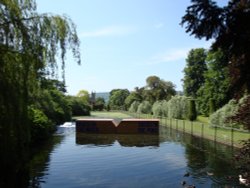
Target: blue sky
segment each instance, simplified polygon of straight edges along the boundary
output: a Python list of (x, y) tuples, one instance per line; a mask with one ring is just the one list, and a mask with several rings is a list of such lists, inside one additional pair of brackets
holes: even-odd
[(146, 85), (145, 81), (148, 76), (156, 75), (162, 79), (173, 82), (176, 86), (176, 90), (182, 90), (182, 86), (183, 70), (185, 66), (185, 59), (190, 49), (199, 47), (208, 48), (211, 43), (210, 41), (198, 40), (186, 33), (184, 28), (180, 26), (181, 17), (185, 14), (186, 7), (191, 4), (189, 0), (84, 0), (37, 0), (38, 11), (42, 13), (46, 12), (56, 14), (69, 16), (77, 26), (78, 35), (81, 41), (81, 56), (82, 62), (81, 66), (77, 65), (69, 54), (67, 57), (66, 70), (66, 82), (68, 93), (74, 96), (80, 90), (85, 90), (99, 92), (109, 91), (113, 89), (119, 88), (132, 90), (136, 87), (141, 87)]

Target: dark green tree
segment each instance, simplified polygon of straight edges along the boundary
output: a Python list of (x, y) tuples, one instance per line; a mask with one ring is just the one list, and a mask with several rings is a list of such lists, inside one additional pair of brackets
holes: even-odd
[(190, 99), (189, 104), (188, 118), (191, 122), (192, 121), (196, 120), (197, 116), (196, 108), (195, 101), (196, 100), (191, 100)]
[(197, 91), (203, 86), (205, 81), (204, 74), (206, 72), (207, 68), (205, 60), (207, 55), (207, 53), (205, 49), (201, 48), (196, 48), (198, 49), (193, 49), (190, 51), (186, 60), (186, 66), (184, 69), (184, 76), (183, 80), (184, 86), (183, 84), (184, 90), (184, 92), (186, 96), (196, 98), (197, 96)]
[(142, 97), (138, 91), (136, 90), (131, 92), (130, 93), (126, 99), (125, 98), (125, 103), (127, 110), (131, 105), (131, 104), (135, 101), (141, 102), (142, 101)]
[(102, 111), (103, 110), (105, 106), (105, 102), (104, 98), (100, 97), (99, 96), (96, 100), (95, 104), (93, 106), (93, 110), (97, 110)]
[[(33, 97), (39, 90), (41, 83), (41, 78), (57, 75), (57, 68), (59, 64), (62, 68), (62, 79), (64, 80), (65, 57), (67, 49), (71, 48), (72, 52), (78, 63), (80, 63), (79, 42), (76, 32), (75, 26), (69, 18), (50, 14), (38, 14), (36, 10), (36, 4), (34, 0), (1, 0), (0, 3), (0, 82), (1, 89), (0, 96), (0, 154), (0, 170), (7, 170), (2, 173), (7, 175), (13, 173), (18, 174), (18, 170), (21, 165), (17, 163), (18, 159), (22, 164), (28, 158), (30, 141), (30, 130), (28, 114), (28, 107)], [(56, 54), (60, 54), (61, 60), (61, 64), (56, 62)]]
[(168, 81), (165, 81), (156, 76), (149, 76), (146, 80), (147, 85), (146, 85), (144, 90), (143, 93), (143, 99), (149, 101), (152, 105), (155, 101), (162, 100), (169, 100), (171, 97), (172, 96), (176, 94), (175, 87), (175, 86), (172, 82)]
[(211, 39), (215, 39), (211, 47), (215, 50), (220, 49), (227, 54), (229, 60), (227, 65), (229, 69), (230, 75), (230, 89), (233, 94), (242, 96), (242, 95), (246, 89), (250, 93), (250, 71), (249, 67), (250, 59), (250, 21), (249, 23), (250, 17), (250, 0), (236, 0), (228, 1), (227, 5), (223, 7), (218, 6), (215, 1), (209, 0), (191, 0), (192, 4), (186, 9), (186, 14), (182, 18), (181, 24), (186, 26), (186, 32), (200, 39), (204, 38), (208, 40)]
[(126, 110), (126, 108), (125, 101), (128, 96), (129, 96), (130, 92), (126, 89), (115, 89), (110, 92), (109, 104), (111, 109), (118, 110)]
[[(229, 61), (227, 67), (228, 65), (230, 76), (230, 90), (233, 95), (237, 97), (244, 95), (245, 90), (250, 93), (250, 71), (249, 67), (250, 59), (250, 21), (250, 0), (232, 0), (228, 2), (227, 6), (221, 7), (223, 8), (217, 6), (216, 2), (209, 0), (192, 0), (192, 4), (187, 8), (186, 13), (183, 17), (181, 23), (182, 25), (186, 24), (186, 31), (198, 38), (215, 39), (214, 43), (212, 45), (213, 50), (220, 49), (227, 53)], [(242, 149), (243, 154), (239, 155), (244, 159), (249, 159), (250, 141)], [(234, 121), (241, 123), (240, 113), (234, 117)], [(250, 104), (246, 102), (244, 106), (239, 109), (250, 109)], [(244, 167), (245, 163), (241, 166)], [(248, 178), (250, 180), (249, 175)]]
[(72, 116), (88, 116), (90, 115), (90, 111), (91, 109), (90, 105), (86, 104), (85, 101), (83, 101), (80, 97), (74, 96), (67, 96), (67, 100), (69, 101), (69, 104), (71, 108)]
[(228, 68), (226, 65), (228, 61), (227, 56), (220, 50), (219, 50), (215, 52), (213, 51), (209, 51), (206, 60), (208, 69), (204, 74), (205, 83), (201, 86), (197, 92), (197, 105), (199, 113), (206, 115), (209, 115), (209, 101), (213, 101), (214, 106), (214, 110), (220, 108), (224, 105), (230, 100), (229, 89), (229, 73)]

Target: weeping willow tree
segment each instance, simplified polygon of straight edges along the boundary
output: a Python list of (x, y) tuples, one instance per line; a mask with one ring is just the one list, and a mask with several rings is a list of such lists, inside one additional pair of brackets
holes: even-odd
[(36, 10), (36, 2), (33, 0), (0, 0), (0, 154), (1, 164), (8, 166), (8, 163), (14, 163), (19, 158), (26, 160), (30, 141), (30, 133), (28, 119), (28, 112), (27, 108), (31, 98), (39, 88), (40, 80), (45, 77), (59, 75), (60, 69), (63, 81), (64, 80), (65, 60), (66, 51), (70, 49), (77, 63), (80, 64), (79, 40), (76, 32), (76, 28), (72, 21), (68, 17), (49, 14), (38, 14)]

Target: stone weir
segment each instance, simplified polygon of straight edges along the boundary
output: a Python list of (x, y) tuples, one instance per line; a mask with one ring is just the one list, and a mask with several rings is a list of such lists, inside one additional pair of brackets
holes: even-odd
[(159, 134), (159, 120), (157, 119), (124, 119), (120, 120), (116, 119), (79, 119), (77, 120), (76, 121), (76, 132), (91, 133), (112, 134)]

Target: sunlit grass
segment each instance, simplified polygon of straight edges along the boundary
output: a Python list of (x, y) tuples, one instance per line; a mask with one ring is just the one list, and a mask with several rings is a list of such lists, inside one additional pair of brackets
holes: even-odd
[(131, 118), (133, 117), (129, 115), (121, 112), (104, 112), (92, 111), (91, 114), (91, 116), (77, 116), (73, 117), (73, 119), (88, 118), (110, 118), (112, 119), (117, 118), (122, 119), (127, 118)]
[(208, 123), (209, 121), (209, 117), (203, 116), (200, 115), (199, 117), (198, 115), (196, 121), (203, 123)]
[[(242, 140), (245, 140), (250, 139), (250, 133), (248, 132), (244, 132), (231, 129), (227, 129), (215, 127), (211, 127), (208, 122), (208, 118), (206, 117), (199, 116), (198, 120), (192, 122), (187, 120), (171, 119), (158, 117), (160, 120), (161, 125), (166, 126), (194, 135), (208, 139), (216, 141), (230, 145), (235, 145), (233, 146), (240, 147), (242, 144)], [(137, 117), (142, 118), (155, 118), (154, 116), (147, 114), (135, 114)]]

